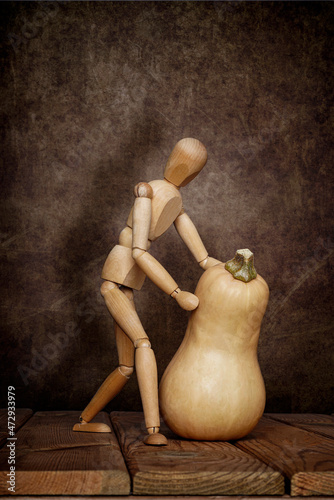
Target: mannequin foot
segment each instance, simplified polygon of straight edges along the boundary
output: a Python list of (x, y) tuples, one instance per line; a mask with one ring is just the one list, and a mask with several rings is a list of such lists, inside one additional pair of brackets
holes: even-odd
[(158, 432), (154, 433), (152, 433), (148, 435), (144, 438), (144, 442), (146, 445), (157, 446), (164, 446), (168, 444), (168, 441), (166, 437), (162, 434)]
[(74, 425), (73, 430), (73, 431), (86, 432), (93, 432), (98, 433), (96, 432), (105, 433), (110, 433), (111, 431), (110, 427), (106, 424), (102, 423), (97, 423), (93, 422), (93, 423), (82, 422)]

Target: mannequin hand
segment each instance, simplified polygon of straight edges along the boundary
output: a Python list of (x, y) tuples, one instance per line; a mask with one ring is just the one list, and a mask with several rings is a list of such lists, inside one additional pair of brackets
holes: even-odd
[(205, 270), (209, 268), (218, 264), (222, 264), (222, 262), (214, 258), (208, 256), (206, 259), (199, 263), (200, 267), (201, 267)]
[(197, 308), (199, 303), (199, 300), (197, 296), (189, 292), (181, 291), (178, 287), (171, 295), (184, 310), (191, 311)]

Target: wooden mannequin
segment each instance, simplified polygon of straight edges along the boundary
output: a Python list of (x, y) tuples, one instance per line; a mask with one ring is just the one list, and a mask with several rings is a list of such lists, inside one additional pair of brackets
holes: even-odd
[(146, 275), (162, 290), (174, 298), (183, 309), (190, 311), (198, 307), (198, 298), (191, 293), (183, 291), (164, 268), (148, 251), (150, 245), (174, 223), (179, 234), (201, 267), (206, 269), (220, 262), (209, 256), (195, 227), (183, 209), (179, 188), (184, 186), (194, 178), (206, 164), (207, 154), (205, 147), (196, 139), (186, 138), (178, 142), (172, 152), (165, 168), (163, 180), (155, 180), (148, 183), (143, 182), (136, 185), (134, 191), (136, 199), (127, 221), (127, 227), (120, 233), (119, 244), (114, 247), (108, 256), (102, 271), (104, 282), (101, 287), (101, 293), (115, 322), (115, 331), (119, 362), (119, 366), (108, 376), (81, 415), (80, 421), (72, 430), (88, 432), (110, 432), (109, 427), (101, 423), (90, 423), (94, 416), (106, 406), (121, 390), (131, 376), (135, 364), (148, 435), (143, 442), (152, 445), (167, 445), (167, 440), (159, 431), (160, 423), (158, 399), (158, 383), (155, 356), (148, 338), (136, 312), (133, 301), (133, 289), (140, 290)]

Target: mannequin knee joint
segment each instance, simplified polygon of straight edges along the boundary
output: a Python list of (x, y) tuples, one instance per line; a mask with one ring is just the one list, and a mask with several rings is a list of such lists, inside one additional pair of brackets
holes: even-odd
[(102, 285), (101, 286), (100, 291), (102, 296), (103, 296), (109, 291), (113, 289), (118, 288), (118, 286), (114, 283), (110, 281), (104, 281)]
[(151, 345), (148, 339), (138, 339), (135, 343), (134, 345), (136, 349), (139, 348), (151, 348)]

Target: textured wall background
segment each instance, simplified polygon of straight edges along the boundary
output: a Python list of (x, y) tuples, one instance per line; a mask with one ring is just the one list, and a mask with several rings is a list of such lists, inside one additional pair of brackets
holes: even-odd
[[(7, 385), (16, 386), (17, 405), (41, 409), (82, 409), (102, 381), (118, 363), (111, 320), (99, 294), (101, 266), (125, 224), (133, 199), (132, 190), (135, 183), (161, 177), (166, 158), (180, 137), (194, 136), (207, 146), (209, 158), (206, 168), (183, 192), (185, 206), (196, 225), (211, 255), (222, 260), (231, 259), (237, 248), (249, 247), (254, 253), (257, 270), (267, 280), (272, 294), (260, 336), (259, 357), (267, 388), (267, 411), (333, 412), (333, 373), (332, 256), (334, 244), (333, 227), (330, 103), (333, 81), (329, 68), (330, 32), (334, 4), (318, 2), (68, 2), (2, 2), (2, 113), (3, 117), (1, 267), (3, 279), (2, 306), (2, 401), (5, 406)], [(147, 280), (141, 292), (136, 294), (136, 305), (156, 353), (160, 377), (184, 336), (189, 315)], [(151, 250), (184, 289), (193, 291), (202, 272), (172, 227)], [(110, 409), (141, 410), (135, 375), (120, 395), (109, 405)]]

